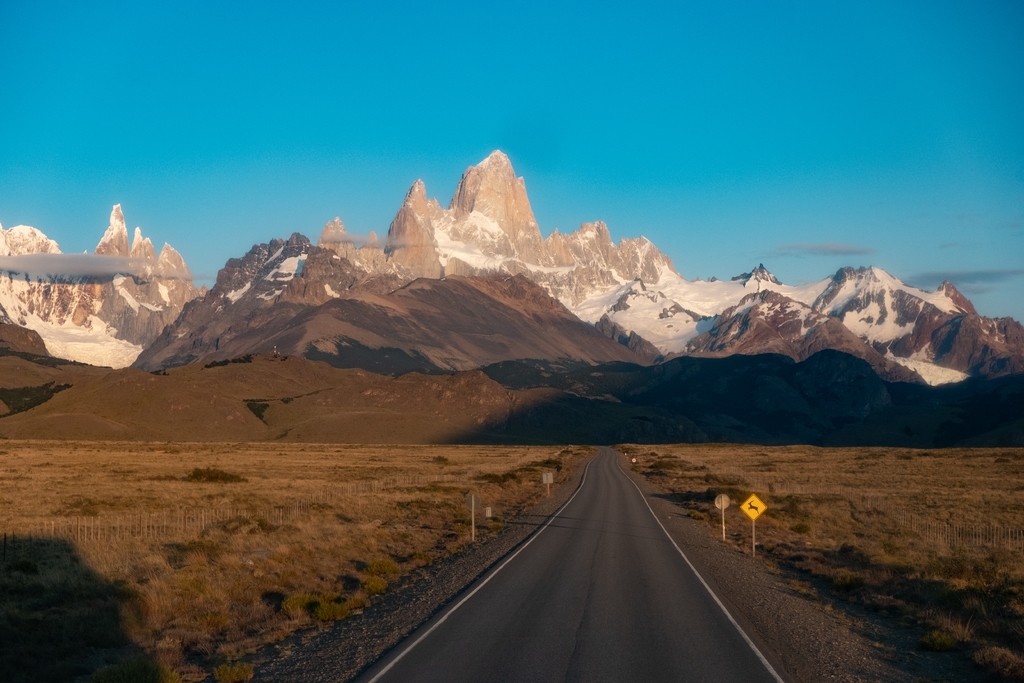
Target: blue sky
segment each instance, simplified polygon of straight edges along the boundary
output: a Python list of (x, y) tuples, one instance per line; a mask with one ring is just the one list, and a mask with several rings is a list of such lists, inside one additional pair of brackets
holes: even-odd
[(315, 239), (324, 223), (338, 214), (353, 233), (385, 232), (411, 182), (422, 177), (430, 194), (447, 203), (462, 171), (497, 147), (507, 152), (526, 183), (542, 232), (574, 230), (583, 221), (605, 219), (614, 237), (646, 235), (670, 256), (685, 277), (732, 276), (762, 261), (786, 283), (818, 280), (844, 265), (878, 265), (907, 281), (931, 288), (948, 275), (989, 316), (1024, 315), (1024, 2), (819, 3), (447, 3), (173, 3), (58, 3), (6, 0), (0, 4), (0, 223), (35, 225), (71, 252), (94, 248), (105, 227), (111, 204), (122, 203), (129, 226), (177, 247), (198, 277), (209, 283), (226, 259), (272, 237), (300, 231)]

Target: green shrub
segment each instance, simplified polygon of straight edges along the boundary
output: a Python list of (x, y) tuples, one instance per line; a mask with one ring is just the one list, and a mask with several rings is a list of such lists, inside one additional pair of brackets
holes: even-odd
[(214, 677), (218, 683), (242, 683), (253, 678), (254, 672), (252, 665), (245, 662), (237, 662), (232, 664), (224, 664), (215, 668), (213, 672)]
[(493, 473), (489, 473), (478, 475), (476, 479), (483, 482), (498, 485), (502, 485), (508, 482), (519, 482), (519, 476), (518, 472), (513, 470), (501, 474)]
[(237, 474), (232, 473), (213, 467), (207, 468), (195, 468), (187, 475), (186, 480), (190, 482), (217, 483), (233, 483), (246, 482), (247, 479)]
[(163, 666), (144, 657), (133, 657), (96, 671), (89, 679), (90, 683), (181, 683), (180, 676), (175, 672)]
[(708, 519), (708, 515), (702, 511), (691, 509), (687, 513), (690, 518), (699, 521), (703, 521)]
[(265, 411), (270, 407), (268, 403), (252, 401), (246, 403), (249, 410), (260, 420), (265, 422), (264, 417)]
[(318, 620), (323, 622), (340, 620), (348, 617), (350, 612), (349, 608), (344, 604), (333, 602), (326, 602), (318, 604), (315, 610), (314, 615)]
[(943, 631), (934, 630), (924, 636), (919, 643), (920, 648), (928, 651), (941, 652), (952, 650), (956, 648), (957, 642), (953, 636)]
[(388, 584), (386, 580), (378, 576), (370, 576), (362, 582), (363, 590), (369, 595), (375, 595), (385, 593)]
[(805, 522), (800, 522), (791, 526), (790, 529), (795, 533), (802, 534), (806, 534), (810, 532), (811, 528), (809, 524)]
[(393, 561), (389, 559), (381, 559), (373, 562), (366, 567), (365, 573), (372, 576), (395, 575), (400, 573), (399, 566)]
[(864, 585), (864, 579), (860, 575), (849, 572), (845, 572), (838, 575), (833, 578), (833, 587), (837, 590), (846, 592), (856, 590)]
[(344, 604), (351, 610), (361, 609), (369, 606), (369, 601), (363, 596), (357, 595), (348, 599)]
[(304, 610), (308, 612), (313, 612), (318, 605), (323, 602), (329, 602), (334, 596), (326, 596), (316, 593), (300, 593), (289, 596), (282, 602), (281, 607), (284, 611), (295, 612)]

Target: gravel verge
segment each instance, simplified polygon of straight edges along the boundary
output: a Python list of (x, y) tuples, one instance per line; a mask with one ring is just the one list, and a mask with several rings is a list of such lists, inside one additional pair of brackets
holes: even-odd
[(255, 656), (247, 659), (255, 665), (254, 682), (292, 682), (349, 681), (391, 649), (420, 625), (459, 596), (471, 583), (525, 541), (576, 491), (586, 465), (590, 461), (589, 457), (577, 465), (570, 476), (547, 497), (520, 515), (506, 522), (506, 526), (492, 539), (415, 571), (406, 576), (362, 613), (318, 630), (298, 633), (262, 650)]

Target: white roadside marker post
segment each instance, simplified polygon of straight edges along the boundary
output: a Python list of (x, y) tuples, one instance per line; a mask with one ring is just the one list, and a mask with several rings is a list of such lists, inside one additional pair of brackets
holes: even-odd
[(468, 493), (466, 497), (466, 503), (469, 508), (470, 506), (471, 514), (471, 541), (475, 543), (475, 511), (481, 501), (479, 496), (473, 493)]
[(550, 487), (553, 482), (553, 473), (549, 472), (543, 472), (542, 475), (542, 483), (546, 484), (547, 488), (547, 496), (550, 497)]
[(721, 510), (721, 515), (722, 537), (723, 541), (726, 541), (725, 509), (729, 506), (731, 502), (729, 496), (724, 494), (719, 494), (715, 500), (716, 507)]

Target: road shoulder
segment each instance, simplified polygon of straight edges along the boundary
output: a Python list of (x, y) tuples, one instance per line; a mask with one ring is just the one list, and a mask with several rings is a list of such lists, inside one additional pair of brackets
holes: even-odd
[(508, 521), (506, 527), (494, 538), (411, 574), (361, 614), (317, 631), (296, 634), (262, 650), (251, 660), (256, 666), (255, 682), (306, 683), (351, 681), (401, 642), (417, 628), (455, 600), (477, 580), (523, 543), (549, 519), (578, 489), (587, 465), (596, 457), (596, 452), (579, 463), (568, 478), (547, 497), (517, 517)]
[(783, 676), (794, 683), (808, 683), (825, 680), (854, 683), (860, 681), (897, 682), (913, 681), (913, 677), (899, 670), (885, 659), (885, 648), (863, 635), (854, 620), (822, 603), (814, 603), (795, 592), (771, 566), (725, 545), (708, 532), (707, 524), (689, 518), (658, 489), (627, 467), (626, 459), (620, 456), (620, 467), (640, 489), (651, 508), (680, 548), (751, 639), (774, 666), (785, 672)]

